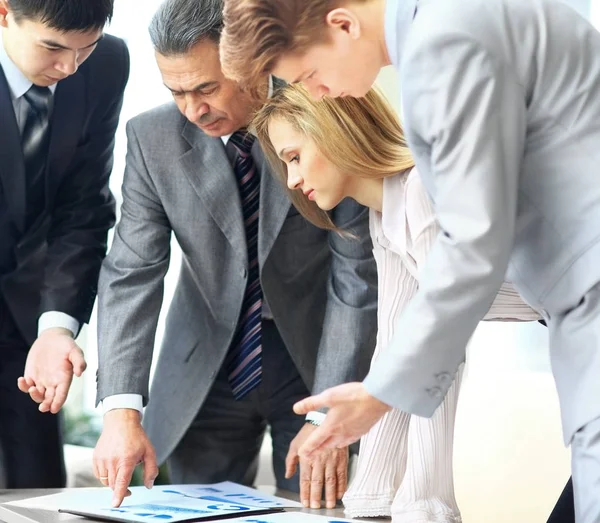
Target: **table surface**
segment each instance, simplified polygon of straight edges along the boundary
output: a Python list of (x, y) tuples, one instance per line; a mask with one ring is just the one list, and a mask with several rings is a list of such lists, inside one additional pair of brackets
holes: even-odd
[[(30, 490), (0, 490), (0, 518), (0, 522), (9, 523), (56, 523), (66, 521), (75, 521), (77, 518), (71, 515), (36, 509), (27, 509), (22, 507), (8, 506), (2, 506), (2, 504), (12, 501), (58, 493), (64, 490), (78, 490), (76, 489), (32, 489)], [(337, 509), (317, 510), (302, 509), (301, 512), (317, 514), (329, 517), (344, 517), (343, 508), (335, 508)], [(257, 487), (260, 491), (289, 499), (298, 500), (298, 495), (288, 492), (276, 490), (271, 487)], [(372, 523), (390, 522), (390, 519), (377, 519), (371, 518), (363, 521), (368, 521)], [(96, 519), (86, 518), (87, 521), (101, 521)], [(299, 511), (295, 509), (292, 511)]]

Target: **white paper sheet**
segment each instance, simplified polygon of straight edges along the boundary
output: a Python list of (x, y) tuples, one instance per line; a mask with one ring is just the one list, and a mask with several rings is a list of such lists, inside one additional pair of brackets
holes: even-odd
[(105, 493), (111, 503), (112, 496), (109, 489), (105, 488), (79, 488), (74, 489), (69, 492), (65, 492), (44, 496), (23, 499), (5, 503), (4, 505), (22, 507), (32, 509), (39, 509), (53, 511), (58, 511), (61, 506), (67, 501), (83, 496), (87, 499), (93, 499), (94, 495)]

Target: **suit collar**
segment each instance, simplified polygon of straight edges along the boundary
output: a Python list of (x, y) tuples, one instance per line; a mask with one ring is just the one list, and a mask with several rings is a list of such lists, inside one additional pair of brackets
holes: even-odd
[(245, 234), (241, 204), (237, 182), (224, 145), (220, 138), (212, 138), (203, 133), (198, 127), (186, 120), (182, 133), (183, 138), (190, 144), (191, 149), (179, 158), (179, 162), (188, 180), (210, 214), (229, 241), (246, 267), (247, 263), (247, 251), (245, 247)]
[[(233, 165), (220, 138), (210, 138), (197, 127), (186, 120), (181, 134), (191, 147), (179, 160), (181, 166), (194, 190), (245, 265), (247, 264), (247, 254), (242, 209), (238, 184), (233, 171)], [(261, 268), (277, 237), (289, 210), (290, 202), (284, 190), (270, 173), (258, 141), (252, 147), (252, 155), (261, 176), (258, 247), (259, 261)]]
[[(80, 143), (85, 115), (89, 113), (86, 107), (86, 91), (84, 78), (82, 73), (79, 71), (63, 80), (58, 84), (54, 98), (54, 103), (51, 124), (48, 167), (51, 169), (51, 173), (62, 173), (66, 171), (73, 154), (62, 154), (66, 151), (72, 152)], [(51, 181), (52, 176), (48, 176), (46, 180)]]
[[(69, 170), (69, 165), (73, 159), (73, 153), (80, 144), (85, 115), (87, 114), (84, 76), (79, 71), (73, 75), (63, 80), (58, 84), (55, 95), (50, 126), (50, 138), (45, 179), (45, 209), (47, 209), (50, 202), (54, 201), (55, 194), (62, 176)], [(45, 212), (42, 212), (30, 228), (35, 229), (39, 223), (45, 219)]]

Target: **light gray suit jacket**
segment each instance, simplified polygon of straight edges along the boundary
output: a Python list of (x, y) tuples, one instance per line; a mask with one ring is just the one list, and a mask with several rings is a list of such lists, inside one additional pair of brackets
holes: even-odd
[[(420, 0), (414, 21), (415, 0), (388, 0), (386, 18), (386, 39), (392, 62), (400, 70), (406, 133), (422, 179), (433, 199), (442, 230), (421, 273), (419, 291), (407, 309), (396, 331), (399, 335), (377, 361), (365, 382), (370, 393), (397, 408), (430, 417), (448, 390), (458, 365), (464, 360), (466, 343), (492, 302), (504, 278), (514, 282), (521, 295), (551, 323), (578, 304), (587, 291), (600, 281), (600, 34), (571, 8), (556, 0)], [(589, 420), (600, 416), (598, 402), (590, 402), (589, 397), (600, 397), (600, 377), (596, 368), (585, 376), (566, 375), (566, 367), (555, 359), (553, 364), (561, 399), (565, 439)], [(574, 349), (566, 358), (579, 358)]]
[[(114, 242), (102, 268), (99, 287), (99, 339), (98, 402), (107, 396), (124, 393), (141, 394), (148, 405), (143, 420), (160, 462), (166, 459), (188, 428), (205, 399), (228, 350), (237, 325), (247, 279), (247, 249), (238, 187), (230, 158), (220, 138), (210, 138), (183, 117), (172, 102), (131, 119), (127, 126), (128, 144), (121, 219), (116, 228)], [(368, 228), (368, 211), (351, 200), (343, 202), (336, 211), (335, 221), (356, 234), (359, 239), (347, 239), (312, 226), (292, 207), (281, 185), (271, 176), (257, 142), (251, 151), (261, 175), (258, 251), (263, 293), (291, 356), (307, 386), (316, 391), (350, 380), (365, 378), (375, 344), (376, 326), (376, 270)], [(179, 278), (167, 319), (163, 345), (157, 364), (151, 395), (148, 386), (155, 332), (163, 295), (163, 279), (168, 267), (172, 231), (184, 254)]]

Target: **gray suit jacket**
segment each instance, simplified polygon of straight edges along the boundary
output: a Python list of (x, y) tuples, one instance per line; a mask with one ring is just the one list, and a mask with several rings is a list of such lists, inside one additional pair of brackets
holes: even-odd
[[(594, 284), (600, 282), (600, 34), (582, 17), (558, 0), (422, 0), (413, 21), (415, 3), (402, 15), (410, 0), (388, 1), (386, 37), (392, 61), (400, 71), (406, 133), (425, 186), (433, 198), (442, 230), (421, 273), (419, 292), (408, 307), (396, 331), (400, 334), (383, 353), (365, 382), (369, 391), (383, 401), (408, 412), (430, 416), (441, 402), (460, 363), (464, 360), (467, 341), (488, 309), (506, 274), (529, 304), (551, 322), (575, 307)], [(596, 369), (574, 386), (574, 377), (560, 375), (565, 367), (555, 360), (566, 440), (579, 426), (600, 415), (598, 404), (587, 399), (600, 396), (600, 382)]]
[[(236, 328), (247, 280), (247, 253), (240, 197), (231, 161), (221, 139), (209, 137), (183, 117), (172, 102), (136, 117), (127, 124), (128, 149), (123, 188), (122, 212), (111, 249), (102, 267), (99, 288), (99, 340), (98, 401), (108, 396), (123, 393), (139, 393), (149, 401), (143, 421), (161, 462), (171, 453), (199, 410), (225, 357)], [(366, 375), (376, 340), (376, 270), (368, 228), (368, 210), (349, 200), (340, 205), (335, 220), (356, 234), (360, 239), (347, 239), (312, 226), (292, 207), (282, 187), (270, 174), (257, 142), (251, 152), (261, 173), (261, 187), (258, 250), (263, 293), (292, 358), (308, 387), (316, 391), (350, 380), (362, 379)], [(181, 271), (167, 319), (163, 347), (157, 364), (151, 395), (148, 386), (155, 332), (163, 295), (163, 279), (168, 267), (172, 231), (183, 251)]]

